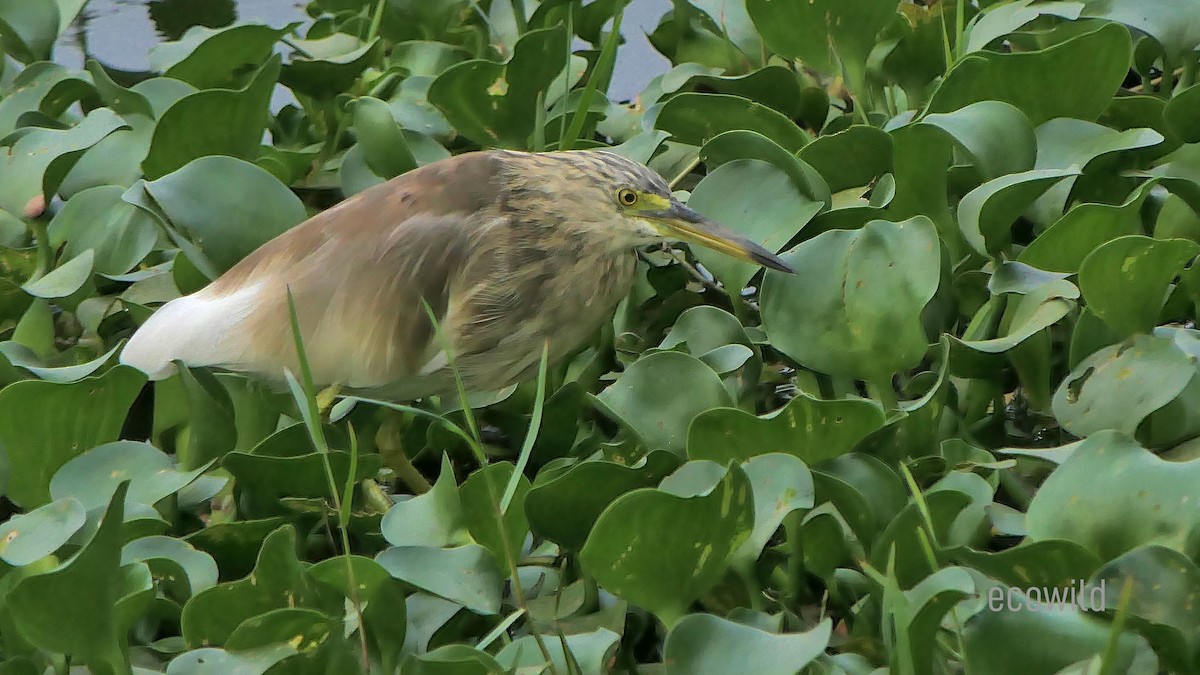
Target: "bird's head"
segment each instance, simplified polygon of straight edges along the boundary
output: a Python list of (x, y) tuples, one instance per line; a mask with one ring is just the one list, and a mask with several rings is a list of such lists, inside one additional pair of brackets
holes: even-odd
[(572, 191), (572, 208), (583, 216), (577, 220), (605, 228), (605, 234), (618, 244), (643, 245), (667, 241), (680, 241), (698, 244), (739, 259), (789, 273), (794, 271), (774, 253), (691, 209), (672, 196), (666, 181), (653, 170), (635, 161), (607, 151), (590, 150), (551, 153), (570, 165), (549, 181)]

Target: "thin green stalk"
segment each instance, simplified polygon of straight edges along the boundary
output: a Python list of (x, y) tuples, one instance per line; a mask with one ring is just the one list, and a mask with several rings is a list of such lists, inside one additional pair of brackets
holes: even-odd
[(874, 398), (883, 404), (885, 411), (890, 412), (898, 409), (898, 398), (890, 380), (886, 379), (882, 381), (867, 381), (868, 392)]
[(701, 162), (699, 154), (694, 157), (688, 163), (674, 178), (669, 181), (669, 186), (672, 191), (694, 170), (698, 167)]
[(532, 150), (535, 152), (543, 152), (546, 146), (545, 131), (546, 121), (545, 91), (538, 91), (535, 106), (535, 120), (532, 141)]
[[(422, 305), (434, 328), (435, 338), (441, 346), (447, 358), (447, 365), (453, 374), (459, 401), (473, 438), (469, 445), (482, 470), (487, 468), (488, 461), (482, 447), (482, 439), (469, 402), (466, 388), (451, 345), (442, 331), (441, 325), (429, 304), (422, 299)], [(513, 595), (519, 607), (528, 612), (528, 602), (520, 581), (516, 555), (507, 536), (503, 536), (505, 527), (499, 494), (490, 473), (484, 470), (483, 476), (490, 503), (493, 507), (503, 549), (507, 569), (510, 576)], [(550, 665), (552, 675), (559, 675), (546, 644), (534, 624), (530, 621), (530, 630), (542, 655)], [(514, 467), (513, 475), (518, 476)]]
[(30, 281), (38, 279), (53, 270), (54, 262), (54, 252), (49, 242), (47, 223), (39, 219), (29, 219), (27, 223), (36, 244), (36, 265)]
[(567, 117), (565, 113), (571, 86), (571, 79), (569, 75), (570, 62), (572, 54), (571, 43), (574, 36), (574, 30), (573, 19), (576, 0), (572, 0), (568, 3), (567, 20), (567, 35), (565, 60), (567, 71), (563, 81), (564, 89), (561, 101), (563, 109), (563, 113), (559, 115), (559, 149), (568, 149), (563, 146), (567, 131)]
[(537, 383), (537, 391), (530, 423), (514, 469), (505, 490), (500, 503), (500, 510), (502, 514), (506, 513), (520, 482), (520, 478), (524, 473), (540, 430), (546, 393), (547, 374), (549, 357), (549, 343), (543, 345), (543, 349), (539, 367)]
[(613, 72), (618, 44), (620, 39), (620, 29), (623, 17), (624, 8), (622, 4), (613, 18), (613, 26), (584, 88), (565, 137), (560, 140), (560, 149), (569, 150), (580, 137), (587, 119), (591, 102), (595, 94), (602, 86), (607, 90)]
[(1117, 671), (1118, 654), (1120, 637), (1123, 632), (1134, 584), (1132, 576), (1126, 576), (1123, 582), (1120, 598), (1110, 628), (1109, 638), (1104, 652), (1099, 675), (1114, 675)]
[(510, 0), (512, 11), (518, 34), (523, 35), (528, 29), (525, 9), (524, 0)]
[[(370, 660), (362, 611), (362, 605), (351, 557), (351, 552), (348, 534), (349, 524), (349, 504), (344, 507), (329, 458), (329, 447), (321, 425), (312, 376), (304, 345), (293, 295), (289, 286), (287, 290), (289, 318), (303, 383), (298, 387), (294, 376), (288, 371), (286, 375), (294, 398), (301, 410), (309, 435), (321, 458), (335, 510), (338, 515), (340, 538), (349, 581), (350, 599), (358, 621), (364, 673), (369, 671)], [(352, 468), (356, 464), (357, 446), (352, 434)], [(352, 485), (354, 478), (354, 467), (346, 479)]]
[(380, 31), (384, 10), (387, 0), (377, 0), (374, 10), (366, 42), (370, 42), (377, 38)]

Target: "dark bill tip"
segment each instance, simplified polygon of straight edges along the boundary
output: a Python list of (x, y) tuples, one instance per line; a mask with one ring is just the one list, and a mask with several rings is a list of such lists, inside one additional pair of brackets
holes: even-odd
[(753, 261), (767, 268), (772, 269), (790, 274), (795, 274), (795, 270), (776, 255), (764, 250), (752, 250), (749, 252)]

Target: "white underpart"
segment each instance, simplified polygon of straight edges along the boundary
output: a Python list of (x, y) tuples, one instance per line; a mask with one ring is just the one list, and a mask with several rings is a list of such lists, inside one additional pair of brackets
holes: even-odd
[(170, 301), (153, 314), (135, 333), (120, 355), (120, 362), (142, 371), (155, 380), (170, 376), (175, 370), (173, 361), (178, 360), (190, 366), (233, 365), (242, 360), (246, 351), (245, 337), (237, 325), (252, 312), (259, 301), (260, 284), (255, 284), (225, 296), (206, 295), (204, 291)]

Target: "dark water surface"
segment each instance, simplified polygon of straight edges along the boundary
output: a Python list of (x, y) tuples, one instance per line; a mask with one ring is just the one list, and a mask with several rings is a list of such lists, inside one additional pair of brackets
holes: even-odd
[[(148, 70), (148, 52), (157, 42), (176, 39), (191, 24), (223, 25), (233, 21), (260, 22), (279, 27), (289, 22), (309, 20), (304, 11), (307, 0), (91, 0), (73, 27), (57, 45), (54, 57), (56, 61), (70, 67), (82, 68), (85, 53), (109, 67), (129, 71)], [(612, 100), (627, 100), (639, 93), (650, 79), (668, 69), (669, 63), (650, 46), (645, 36), (671, 6), (670, 0), (632, 0), (625, 13), (623, 31), (626, 43), (618, 53), (613, 84), (609, 93)]]

